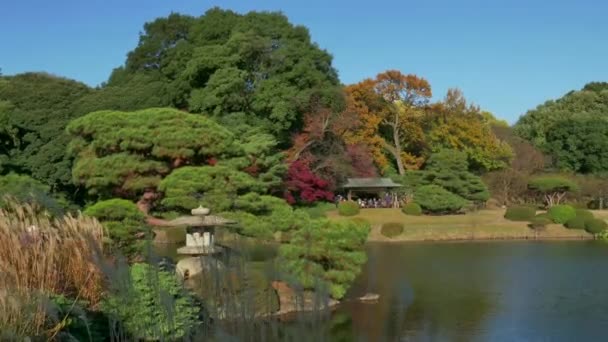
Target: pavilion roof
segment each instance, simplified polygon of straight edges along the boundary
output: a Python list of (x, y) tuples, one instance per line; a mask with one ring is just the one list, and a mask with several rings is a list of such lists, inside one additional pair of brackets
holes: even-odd
[(403, 185), (393, 182), (393, 180), (389, 178), (348, 178), (346, 184), (342, 187), (344, 188), (392, 188), (400, 187)]

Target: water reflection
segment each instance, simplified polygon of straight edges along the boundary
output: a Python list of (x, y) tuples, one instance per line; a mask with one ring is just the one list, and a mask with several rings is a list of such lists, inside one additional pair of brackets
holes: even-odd
[[(602, 269), (608, 259), (608, 245), (589, 242), (502, 242), (489, 243), (389, 244), (371, 244), (368, 251), (369, 261), (363, 273), (349, 295), (353, 297), (369, 291), (380, 293), (381, 298), (378, 304), (346, 303), (339, 312), (351, 314), (356, 340), (367, 341), (570, 341), (584, 336), (591, 340), (604, 340), (602, 324), (608, 323), (608, 296), (605, 291), (608, 286), (608, 275)], [(581, 317), (594, 317), (590, 321)]]

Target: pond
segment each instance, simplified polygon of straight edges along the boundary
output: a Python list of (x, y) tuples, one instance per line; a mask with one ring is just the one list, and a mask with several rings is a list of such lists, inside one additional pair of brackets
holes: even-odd
[(608, 244), (590, 241), (582, 242), (495, 242), (471, 243), (368, 244), (368, 264), (350, 292), (351, 297), (359, 296), (369, 291), (381, 294), (377, 304), (365, 304), (352, 301), (345, 302), (333, 316), (342, 319), (338, 331), (332, 329), (346, 340), (377, 341), (580, 341), (606, 340), (608, 321)]

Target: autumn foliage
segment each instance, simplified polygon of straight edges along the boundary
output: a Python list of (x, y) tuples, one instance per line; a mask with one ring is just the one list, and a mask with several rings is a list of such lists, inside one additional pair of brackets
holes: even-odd
[(290, 166), (288, 170), (285, 184), (286, 188), (284, 196), (287, 201), (291, 204), (300, 203), (311, 203), (322, 200), (329, 201), (333, 200), (333, 193), (329, 189), (329, 183), (315, 175), (303, 161), (295, 161)]

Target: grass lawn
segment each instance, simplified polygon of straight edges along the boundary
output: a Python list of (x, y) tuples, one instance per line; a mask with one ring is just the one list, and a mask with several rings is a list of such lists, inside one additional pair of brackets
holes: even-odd
[[(357, 217), (365, 219), (371, 223), (372, 229), (368, 241), (426, 241), (449, 240), (479, 240), (502, 239), (589, 239), (591, 235), (582, 230), (572, 230), (556, 224), (549, 225), (545, 231), (537, 232), (529, 228), (526, 222), (515, 222), (504, 219), (504, 210), (483, 210), (463, 215), (429, 216), (411, 216), (403, 214), (399, 209), (362, 209), (358, 215), (350, 217), (343, 217), (338, 215), (337, 211), (331, 211), (326, 214), (330, 219), (341, 220)], [(400, 222), (404, 224), (404, 232), (400, 235), (393, 238), (387, 238), (380, 233), (381, 225), (388, 222)], [(594, 211), (594, 216), (604, 219), (608, 218), (608, 211)]]

